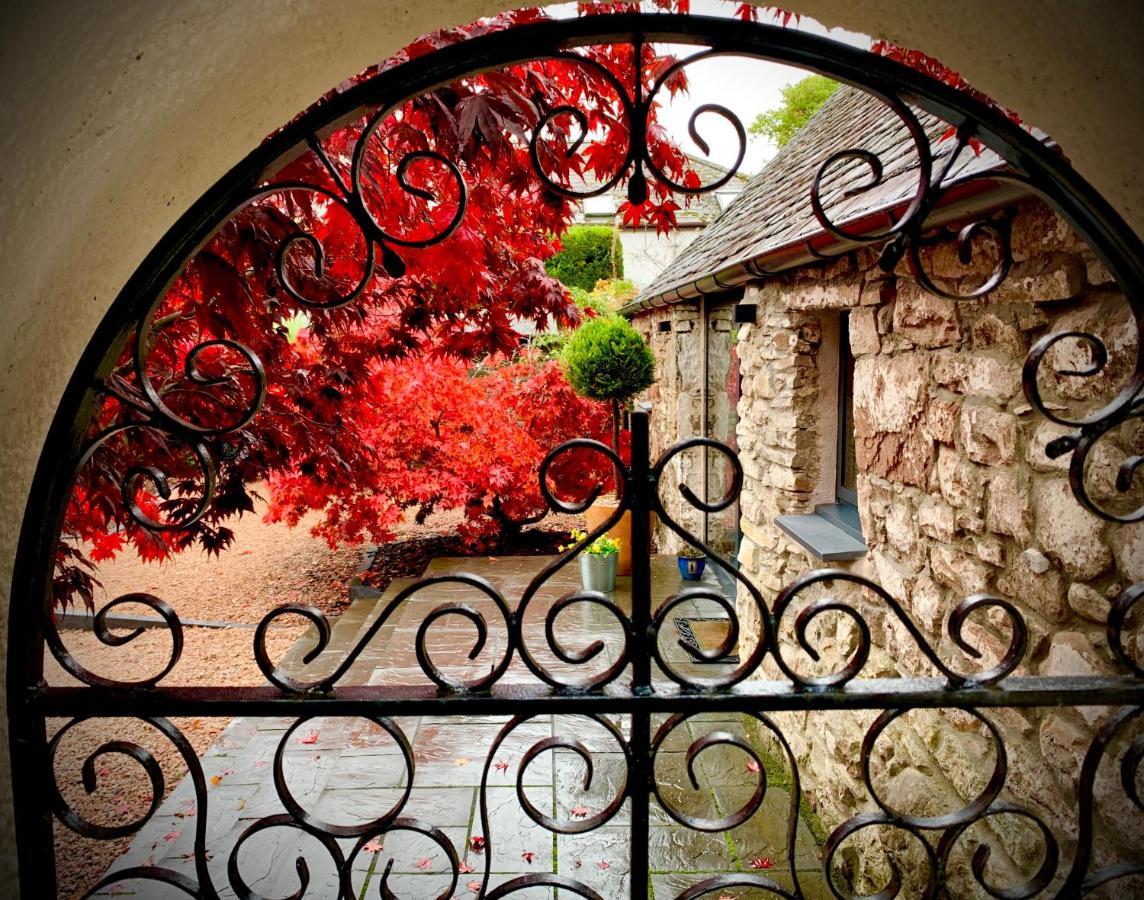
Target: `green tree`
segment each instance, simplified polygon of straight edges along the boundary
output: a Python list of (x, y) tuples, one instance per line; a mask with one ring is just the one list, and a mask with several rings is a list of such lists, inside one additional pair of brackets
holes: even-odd
[(783, 101), (779, 107), (759, 114), (749, 128), (751, 134), (758, 134), (770, 139), (779, 147), (783, 147), (810, 119), (840, 84), (821, 75), (811, 75), (781, 89)]
[(655, 359), (641, 334), (621, 315), (593, 317), (571, 334), (563, 349), (562, 362), (568, 382), (576, 393), (589, 399), (612, 402), (613, 447), (619, 451), (619, 419), (620, 405), (651, 385), (655, 378)]
[(562, 250), (551, 257), (545, 263), (547, 272), (568, 287), (576, 287), (589, 292), (594, 290), (598, 281), (623, 278), (623, 259), (617, 248), (614, 229), (608, 226), (578, 225), (570, 227), (560, 239)]

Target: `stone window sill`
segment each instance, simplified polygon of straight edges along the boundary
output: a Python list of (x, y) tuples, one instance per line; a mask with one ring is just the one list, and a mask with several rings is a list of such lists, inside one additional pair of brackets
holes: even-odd
[(865, 556), (867, 549), (857, 525), (856, 509), (838, 504), (828, 504), (817, 507), (815, 513), (799, 515), (778, 516), (775, 520), (775, 524), (798, 543), (819, 559), (828, 562), (850, 560)]

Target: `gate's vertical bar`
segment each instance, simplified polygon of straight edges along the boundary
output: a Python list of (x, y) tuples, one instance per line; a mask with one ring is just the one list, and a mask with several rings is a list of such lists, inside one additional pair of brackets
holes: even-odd
[[(650, 522), (652, 481), (650, 475), (648, 414), (638, 410), (631, 417), (630, 494), (632, 557), (631, 600), (633, 691), (638, 696), (651, 694), (651, 621)], [(648, 895), (649, 814), (651, 780), (654, 776), (650, 752), (650, 716), (642, 706), (635, 706), (632, 713), (631, 730), (631, 750), (634, 770), (631, 774), (631, 808), (630, 887), (632, 900), (644, 900)]]

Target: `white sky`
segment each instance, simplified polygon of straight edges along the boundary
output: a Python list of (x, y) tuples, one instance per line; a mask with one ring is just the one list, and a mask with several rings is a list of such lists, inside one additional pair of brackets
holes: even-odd
[[(781, 88), (806, 76), (807, 71), (784, 65), (736, 57), (703, 60), (686, 68), (690, 83), (689, 95), (678, 95), (672, 104), (661, 108), (660, 120), (686, 152), (728, 167), (734, 163), (739, 143), (732, 127), (711, 113), (697, 119), (697, 131), (708, 142), (711, 153), (706, 155), (692, 143), (688, 133), (688, 120), (696, 108), (709, 102), (725, 106), (738, 116), (746, 129), (759, 113), (775, 108), (781, 103)], [(808, 33), (827, 36), (840, 42), (865, 49), (870, 48), (871, 40), (868, 36), (839, 29), (828, 29), (805, 15), (796, 26), (793, 19), (789, 27)], [(754, 175), (776, 153), (776, 147), (761, 137), (748, 134), (749, 144), (740, 172)], [(723, 0), (691, 0), (691, 13), (697, 15), (731, 16), (737, 3)], [(546, 7), (546, 12), (557, 17), (575, 15), (575, 3)], [(702, 48), (670, 45), (664, 49), (682, 58), (697, 52)], [(761, 21), (770, 22), (769, 14), (761, 10)]]

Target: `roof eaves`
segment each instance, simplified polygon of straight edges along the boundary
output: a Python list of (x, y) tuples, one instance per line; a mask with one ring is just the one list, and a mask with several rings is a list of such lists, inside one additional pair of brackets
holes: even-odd
[[(722, 266), (718, 270), (698, 276), (689, 276), (650, 295), (635, 298), (620, 309), (620, 315), (631, 316), (640, 312), (727, 291), (735, 287), (789, 270), (821, 261), (823, 257), (840, 256), (871, 244), (840, 239), (820, 228), (814, 232)], [(947, 199), (927, 217), (926, 228), (936, 228), (953, 220), (988, 211), (1030, 196), (1030, 189), (1019, 183), (1001, 180), (987, 182), (978, 180), (959, 187), (956, 183), (947, 187)], [(884, 225), (886, 216), (902, 212), (909, 206), (910, 198), (869, 210), (853, 220), (839, 223), (845, 229), (855, 234), (870, 233)]]

